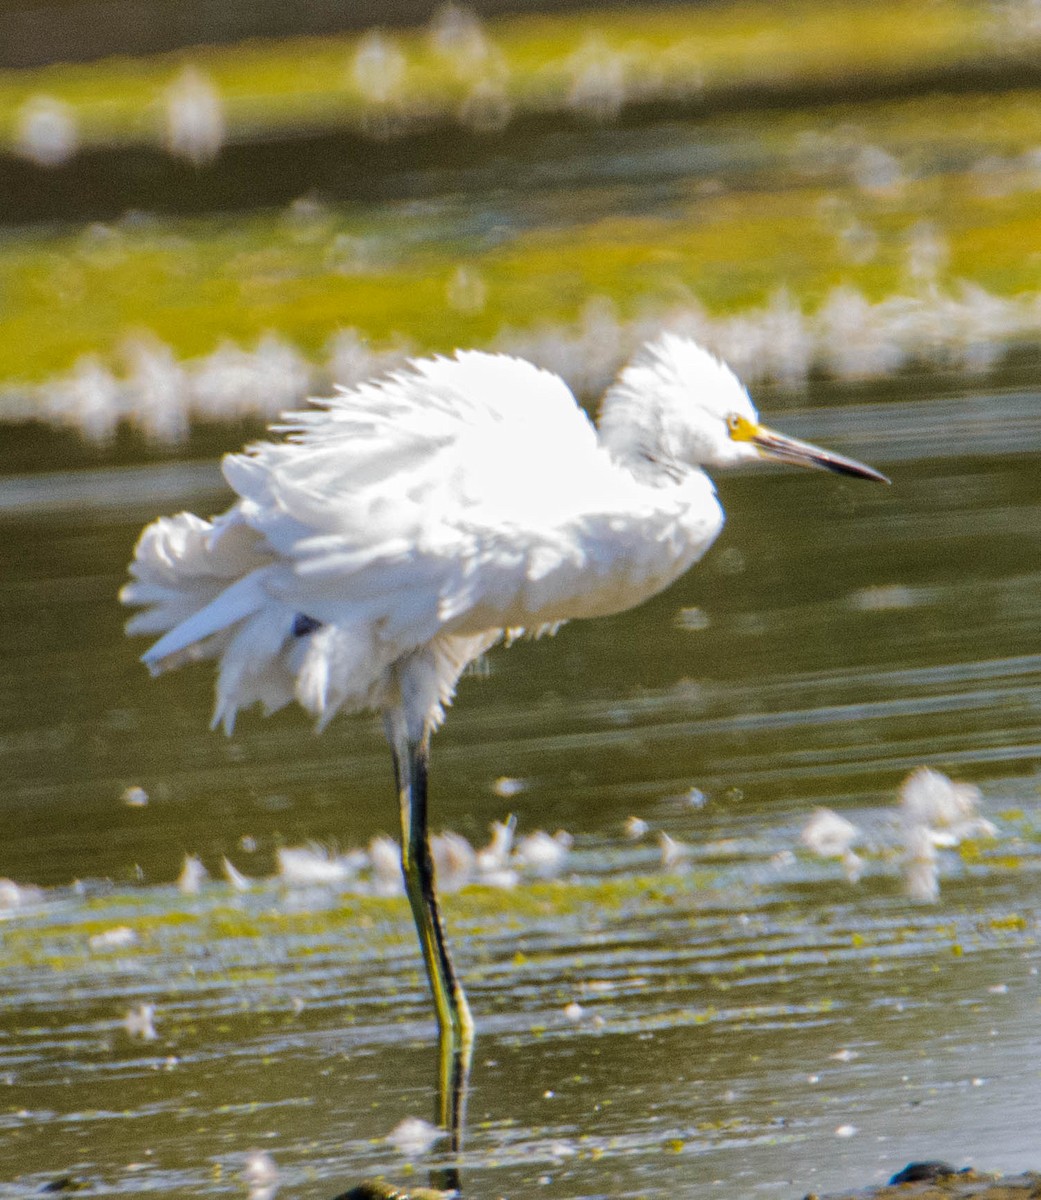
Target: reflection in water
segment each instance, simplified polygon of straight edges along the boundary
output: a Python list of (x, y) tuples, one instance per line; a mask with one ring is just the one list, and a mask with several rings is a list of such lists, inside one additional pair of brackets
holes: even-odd
[[(937, 1157), (1012, 1170), (1031, 1166), (1039, 991), (1037, 932), (1041, 495), (1027, 396), (1012, 419), (981, 424), (975, 450), (968, 417), (989, 404), (974, 396), (945, 400), (955, 458), (925, 404), (917, 444), (912, 405), (878, 405), (870, 422), (892, 448), (893, 489), (862, 489), (823, 477), (781, 473), (720, 478), (729, 525), (698, 571), (630, 615), (566, 628), (551, 642), (522, 643), (488, 661), (493, 680), (467, 679), (438, 747), (433, 822), (483, 845), (490, 822), (515, 812), (520, 831), (565, 828), (576, 838), (563, 877), (504, 890), (464, 889), (444, 902), (479, 1028), (465, 1169), (470, 1194), (564, 1196), (758, 1190), (789, 1196), (889, 1176), (908, 1160)], [(417, 1179), (388, 1138), (406, 1117), (426, 1117), (433, 1029), (406, 908), (399, 899), (348, 894), (335, 885), (290, 886), (276, 876), (276, 851), (316, 840), (343, 853), (393, 829), (381, 733), (363, 718), (316, 739), (298, 716), (243, 722), (231, 741), (206, 734), (210, 681), (185, 675), (150, 684), (124, 639), (114, 599), (138, 527), (158, 510), (224, 508), (210, 469), (109, 472), (6, 484), (0, 494), (7, 565), (0, 588), (4, 875), (44, 890), (1, 918), (0, 1172), (14, 1195), (29, 1195), (60, 1172), (88, 1179), (98, 1191), (216, 1194), (259, 1147), (276, 1162), (287, 1194), (328, 1198), (365, 1174)], [(902, 896), (895, 789), (922, 763), (977, 785), (998, 836), (939, 851), (940, 900), (916, 905)], [(820, 804), (858, 825), (864, 873), (851, 887), (840, 865), (799, 849), (799, 833)], [(808, 411), (784, 426), (861, 454), (866, 426), (856, 410)], [(173, 886), (186, 853), (199, 855), (213, 878), (191, 897)], [(256, 885), (241, 893), (219, 879), (222, 855)], [(659, 832), (690, 850), (681, 861), (662, 866)], [(645, 837), (625, 835), (631, 816), (649, 824)], [(123, 802), (130, 787), (148, 793), (145, 806)]]

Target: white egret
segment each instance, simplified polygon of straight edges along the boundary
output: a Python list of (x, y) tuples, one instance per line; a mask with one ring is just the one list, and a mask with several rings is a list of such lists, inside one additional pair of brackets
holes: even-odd
[(606, 393), (597, 430), (560, 378), (514, 357), (477, 352), (414, 361), (385, 379), (361, 384), (285, 418), (282, 441), (264, 441), (223, 459), (224, 476), (239, 497), (227, 512), (209, 521), (187, 513), (154, 521), (140, 537), (122, 600), (142, 608), (127, 630), (162, 635), (143, 657), (154, 674), (197, 660), (217, 660), (215, 723), (230, 731), (238, 710), (258, 702), (268, 714), (296, 699), (324, 728), (336, 713), (369, 709), (381, 713), (392, 752), (401, 811), (403, 872), (437, 1012), (440, 1054), (438, 1118), (459, 1151), (474, 1030), (470, 1010), (449, 956), (436, 899), (427, 828), (428, 744), (465, 667), (506, 635), (552, 629), (567, 620), (621, 612), (659, 592), (701, 558), (720, 532), (724, 515), (705, 469), (769, 459), (885, 481), (869, 467), (764, 428), (744, 387), (730, 369), (692, 341), (668, 333), (643, 349)]

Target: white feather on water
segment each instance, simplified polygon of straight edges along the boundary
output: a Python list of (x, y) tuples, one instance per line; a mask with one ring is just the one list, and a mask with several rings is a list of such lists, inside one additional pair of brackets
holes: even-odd
[(273, 1157), (265, 1151), (254, 1150), (247, 1153), (241, 1173), (242, 1180), (247, 1188), (248, 1200), (273, 1200), (281, 1182), (281, 1174)]
[(219, 89), (211, 77), (195, 65), (187, 65), (171, 83), (164, 94), (165, 144), (168, 152), (198, 167), (211, 163), (218, 157), (226, 137), (224, 106)]
[(79, 129), (75, 111), (68, 103), (43, 93), (32, 95), (19, 106), (14, 116), (13, 147), (16, 153), (40, 166), (54, 168), (65, 165), (79, 149)]
[(403, 1156), (410, 1159), (421, 1157), (431, 1150), (436, 1143), (445, 1136), (444, 1132), (423, 1119), (414, 1117), (407, 1117), (402, 1120), (387, 1137), (387, 1141)]
[(953, 781), (938, 771), (920, 766), (904, 780), (899, 793), (900, 819), (904, 849), (903, 857), (905, 890), (912, 899), (934, 903), (938, 899), (940, 886), (938, 848), (953, 849), (969, 838), (995, 838), (998, 833), (997, 827), (978, 813), (982, 793), (974, 785)]
[(360, 39), (351, 62), (350, 78), (365, 100), (375, 106), (385, 106), (399, 98), (406, 74), (407, 62), (405, 56), (394, 37), (378, 28), (368, 32)]
[(195, 855), (186, 855), (177, 882), (178, 890), (185, 895), (198, 895), (209, 876), (201, 859)]
[(818, 807), (800, 833), (800, 842), (820, 857), (839, 860), (850, 883), (858, 881), (863, 869), (863, 862), (852, 848), (862, 834), (858, 827), (829, 808)]
[(155, 1005), (150, 1003), (142, 1003), (129, 1010), (126, 1014), (123, 1021), (123, 1027), (129, 1037), (144, 1041), (150, 1041), (157, 1040), (158, 1036), (154, 1023), (155, 1013)]
[[(933, 904), (940, 898), (940, 851), (955, 849), (969, 839), (994, 839), (1000, 835), (997, 826), (978, 812), (982, 797), (978, 788), (968, 783), (954, 781), (934, 769), (922, 766), (915, 769), (903, 781), (898, 791), (896, 816), (883, 840), (890, 854), (895, 853), (900, 863), (904, 892), (910, 899)], [(866, 864), (851, 848), (863, 838), (862, 831), (853, 823), (828, 808), (817, 808), (801, 830), (800, 841), (815, 854), (840, 861), (850, 882), (857, 882)]]

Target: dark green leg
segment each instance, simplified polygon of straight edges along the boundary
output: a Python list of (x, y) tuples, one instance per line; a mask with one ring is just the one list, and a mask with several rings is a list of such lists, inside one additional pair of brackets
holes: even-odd
[[(436, 897), (433, 863), (428, 839), (427, 808), (428, 731), (417, 743), (397, 735), (388, 724), (401, 809), (402, 835), (402, 864), (406, 890), (415, 921), (436, 1010), (439, 1033), (439, 1055), (437, 1123), (449, 1132), (451, 1152), (458, 1155), (463, 1145), (467, 1091), (474, 1038), (474, 1026), (469, 1006), (450, 959)], [(433, 1184), (447, 1190), (459, 1190), (459, 1171), (454, 1167), (438, 1172)]]

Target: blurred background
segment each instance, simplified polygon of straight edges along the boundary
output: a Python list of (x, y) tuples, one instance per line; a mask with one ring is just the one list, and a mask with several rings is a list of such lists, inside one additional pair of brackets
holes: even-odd
[(161, 513), (226, 507), (217, 460), (309, 396), (392, 369), (410, 356), (474, 346), (519, 353), (564, 375), (588, 409), (632, 350), (665, 327), (698, 338), (732, 362), (770, 423), (886, 470), (892, 489), (808, 473), (760, 471), (719, 478), (728, 528), (696, 571), (638, 611), (493, 653), (482, 676), (467, 679), (436, 745), (432, 796), (447, 920), (479, 1024), (466, 1189), (478, 1196), (801, 1195), (882, 1181), (913, 1158), (1013, 1171), (1036, 1166), (1041, 830), (1041, 5), (1035, 0), (719, 0), (706, 4), (424, 3), (396, 0), (230, 3), (160, 0), (1, 4), (0, 33), (0, 1193), (18, 1197), (83, 1186), (98, 1194), (334, 1196), (367, 1174), (421, 1182), (439, 1147), (406, 1119), (432, 1116), (433, 1022), (391, 844), (397, 823), (388, 754), (375, 721), (344, 720), (317, 739), (300, 712), (242, 719), (232, 739), (207, 731), (213, 684), (204, 669), (150, 682), (116, 600), (139, 528)]
[(928, 3), (622, 5), (586, 10), (571, 5), (273, 4), (213, 6), (154, 2), (5, 6), (0, 19), (0, 413), (20, 446), (43, 425), (72, 428), (102, 452), (135, 433), (147, 447), (187, 445), (201, 423), (267, 418), (332, 381), (350, 383), (409, 354), (476, 344), (523, 352), (559, 370), (585, 395), (595, 395), (635, 345), (664, 323), (687, 330), (721, 350), (748, 379), (798, 391), (812, 378), (883, 379), (918, 368), (987, 371), (1035, 345), (1041, 314), (1037, 293), (1037, 201), (1041, 164), (1035, 92), (1041, 16), (1029, 0), (932, 0)]

